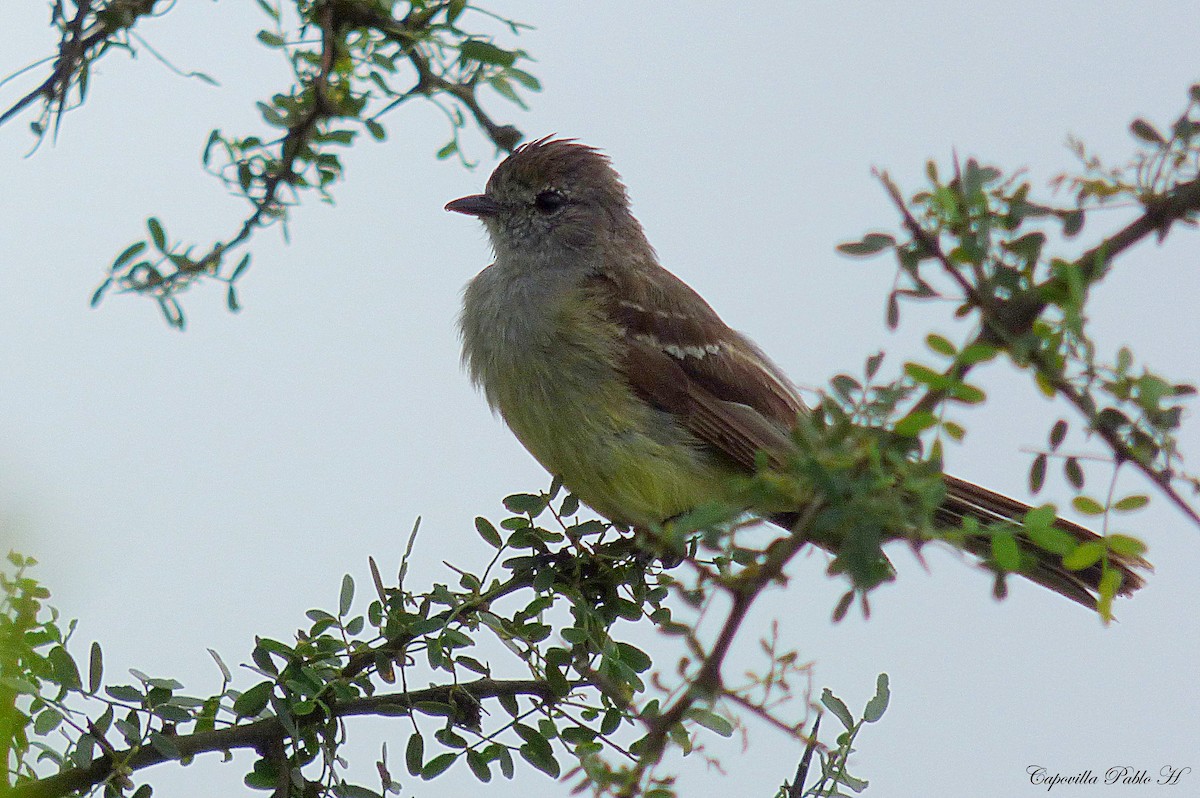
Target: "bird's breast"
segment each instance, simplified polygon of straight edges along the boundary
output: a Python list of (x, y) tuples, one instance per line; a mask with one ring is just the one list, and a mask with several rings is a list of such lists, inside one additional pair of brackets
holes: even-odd
[(658, 522), (716, 497), (725, 471), (670, 414), (643, 402), (630, 388), (622, 368), (625, 346), (623, 330), (607, 316), (601, 303), (584, 290), (558, 290), (532, 282), (507, 279), (493, 266), (481, 273), (467, 288), (460, 325), (464, 344), (464, 361), (472, 378), (525, 447), (583, 501), (613, 520), (643, 525)]

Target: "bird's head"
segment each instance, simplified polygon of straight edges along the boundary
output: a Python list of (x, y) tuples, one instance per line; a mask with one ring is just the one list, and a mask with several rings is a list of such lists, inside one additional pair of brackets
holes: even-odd
[(640, 238), (640, 229), (630, 213), (626, 190), (607, 157), (595, 149), (572, 140), (547, 137), (522, 145), (496, 168), (487, 183), (485, 193), (461, 198), (447, 204), (445, 209), (477, 217), (485, 224), (499, 260), (509, 256), (556, 260), (564, 256), (577, 257), (615, 242), (635, 229)]

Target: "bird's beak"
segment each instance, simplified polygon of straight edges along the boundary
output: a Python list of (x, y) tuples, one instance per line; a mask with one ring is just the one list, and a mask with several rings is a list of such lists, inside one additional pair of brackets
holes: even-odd
[(499, 204), (493, 199), (485, 194), (468, 196), (452, 201), (445, 205), (445, 210), (478, 217), (488, 217), (495, 216), (500, 210)]

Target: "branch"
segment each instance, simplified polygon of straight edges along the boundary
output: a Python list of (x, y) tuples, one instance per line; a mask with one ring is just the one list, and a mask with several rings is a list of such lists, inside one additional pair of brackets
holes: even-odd
[(1123, 441), (1115, 430), (1105, 425), (1096, 423), (1097, 415), (1092, 407), (1092, 402), (1052, 369), (1040, 353), (1033, 353), (1031, 359), (1039, 373), (1056, 392), (1061, 395), (1077, 409), (1079, 413), (1089, 420), (1089, 426), (1113, 451), (1120, 462), (1130, 462), (1145, 476), (1161, 490), (1165, 496), (1195, 524), (1200, 528), (1200, 514), (1174, 489), (1169, 472), (1156, 470), (1152, 464), (1146, 462)]
[(0, 126), (7, 122), (36, 100), (43, 99), (50, 109), (56, 101), (60, 106), (59, 117), (65, 104), (68, 89), (88, 51), (107, 42), (110, 37), (122, 30), (133, 27), (138, 17), (150, 14), (157, 0), (143, 0), (123, 5), (122, 10), (129, 14), (117, 27), (110, 28), (105, 20), (98, 20), (96, 29), (86, 34), (83, 27), (87, 17), (92, 11), (92, 2), (88, 0), (79, 0), (75, 15), (67, 25), (59, 45), (59, 53), (49, 76), (39, 85), (15, 103), (0, 116)]
[[(473, 599), (439, 613), (431, 618), (448, 623), (465, 613), (488, 609), (493, 602), (520, 590), (532, 587), (539, 571), (545, 568), (561, 568), (569, 566), (584, 569), (591, 568), (590, 562), (601, 562), (626, 556), (639, 550), (634, 537), (623, 537), (597, 546), (592, 550), (588, 561), (582, 560), (571, 551), (561, 551), (541, 557), (538, 566), (521, 571), (509, 579), (483, 592)], [(373, 664), (378, 653), (394, 659), (400, 657), (413, 638), (401, 638), (386, 641), (375, 647), (358, 651), (350, 656), (342, 672), (343, 677), (354, 677)]]
[[(230, 151), (231, 167), (237, 167), (240, 190), (253, 208), (229, 239), (215, 241), (197, 258), (165, 250), (159, 263), (168, 262), (173, 269), (166, 275), (144, 262), (118, 259), (93, 297), (93, 306), (114, 283), (124, 292), (147, 294), (158, 300), (169, 324), (182, 329), (185, 318), (174, 296), (207, 274), (229, 284), (230, 309), (237, 310), (232, 282), (242, 267), (226, 278), (218, 273), (225, 255), (251, 238), (255, 230), (287, 217), (285, 199), (280, 198), (286, 187), (294, 189), (291, 202), (298, 201), (299, 190), (308, 187), (306, 169), (313, 164), (321, 175), (320, 186), (322, 193), (330, 173), (321, 173), (319, 146), (323, 123), (336, 118), (373, 124), (375, 117), (413, 97), (435, 98), (446, 93), (462, 104), (497, 147), (511, 153), (523, 135), (512, 125), (499, 125), (488, 116), (475, 97), (480, 71), (456, 81), (434, 73), (437, 65), (431, 63), (433, 18), (444, 6), (399, 18), (357, 0), (318, 0), (304, 22), (321, 32), (319, 51), (310, 54), (316, 70), (293, 65), (298, 84), (286, 107), (286, 126), (280, 140), (255, 144), (251, 158), (238, 142), (232, 144), (214, 131), (208, 146), (221, 140)], [(397, 43), (418, 77), (415, 84), (386, 107), (372, 116), (361, 119), (359, 101), (370, 95), (355, 92), (355, 73), (345, 71), (345, 61), (356, 54), (351, 34), (361, 30), (380, 34), (386, 41)], [(226, 184), (232, 185), (232, 178), (221, 175)], [(154, 0), (125, 0), (147, 4)], [(467, 35), (453, 28), (455, 35)]]
[[(545, 702), (553, 701), (556, 697), (546, 682), (534, 680), (510, 680), (500, 681), (484, 678), (466, 684), (437, 686), (415, 691), (372, 696), (346, 701), (329, 708), (333, 718), (367, 715), (389, 716), (409, 713), (415, 704), (426, 701), (449, 703), (454, 693), (466, 693), (478, 700), (506, 696), (533, 696)], [(130, 773), (173, 759), (149, 745), (119, 750), (115, 755), (96, 757), (88, 767), (70, 769), (48, 777), (16, 786), (6, 793), (6, 798), (53, 798), (91, 789), (114, 774), (113, 760), (121, 763), (121, 773)], [(183, 759), (203, 753), (241, 749), (267, 750), (290, 736), (278, 718), (267, 718), (250, 723), (170, 738)], [(302, 728), (328, 720), (323, 712), (316, 711), (295, 721)]]
[(1119, 254), (1152, 233), (1156, 233), (1160, 239), (1164, 237), (1173, 223), (1183, 220), (1188, 214), (1200, 211), (1200, 177), (1176, 186), (1166, 193), (1147, 202), (1143, 214), (1124, 228), (1081, 256), (1076, 262), (1089, 282), (1099, 279), (1106, 264)]
[[(910, 212), (899, 191), (885, 172), (879, 177), (902, 216), (904, 226), (963, 290), (969, 302), (980, 310), (982, 328), (971, 344), (997, 345), (1011, 343), (1029, 330), (1050, 304), (1042, 298), (1047, 283), (1040, 284), (1008, 301), (997, 301), (994, 296), (981, 294), (946, 256), (935, 237), (923, 228)], [(1200, 177), (1176, 186), (1161, 196), (1146, 202), (1145, 210), (1138, 218), (1079, 257), (1075, 262), (1088, 285), (1099, 282), (1112, 259), (1150, 235), (1165, 236), (1172, 224), (1200, 210)], [(1168, 472), (1160, 472), (1136, 454), (1115, 431), (1097, 423), (1097, 416), (1087, 399), (1057, 373), (1037, 351), (1028, 356), (1038, 373), (1088, 420), (1090, 428), (1100, 436), (1121, 461), (1129, 461), (1158, 487), (1191, 521), (1200, 526), (1200, 514), (1174, 489)], [(930, 388), (915, 405), (912, 412), (931, 411), (947, 397), (947, 389)], [(971, 369), (973, 365), (955, 361), (942, 375), (959, 383)]]
[(777, 539), (768, 546), (766, 561), (756, 568), (749, 568), (725, 584), (732, 594), (732, 605), (710, 653), (704, 659), (700, 669), (686, 691), (660, 715), (651, 718), (641, 717), (648, 728), (646, 747), (635, 769), (635, 778), (631, 779), (622, 795), (627, 797), (640, 781), (643, 773), (660, 758), (671, 729), (681, 722), (692, 707), (701, 699), (711, 699), (725, 693), (720, 669), (750, 608), (767, 585), (782, 577), (785, 566), (809, 542), (803, 531), (823, 507), (820, 501), (814, 501), (806, 507), (803, 515), (792, 525), (791, 534)]
[(353, 21), (374, 28), (400, 45), (418, 76), (417, 84), (391, 105), (397, 104), (413, 94), (431, 97), (440, 91), (451, 95), (465, 106), (479, 125), (498, 148), (511, 153), (524, 135), (513, 125), (497, 125), (482, 108), (475, 95), (476, 85), (473, 80), (462, 83), (449, 81), (433, 72), (428, 59), (418, 46), (419, 41), (407, 25), (407, 18), (399, 23), (386, 14), (369, 9), (358, 9)]

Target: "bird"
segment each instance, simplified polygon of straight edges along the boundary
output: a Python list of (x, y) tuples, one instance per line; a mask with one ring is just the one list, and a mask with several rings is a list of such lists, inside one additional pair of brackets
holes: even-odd
[[(785, 462), (794, 448), (792, 430), (809, 410), (791, 380), (752, 340), (728, 326), (704, 298), (660, 263), (631, 207), (627, 189), (606, 154), (577, 140), (547, 136), (521, 145), (496, 167), (482, 193), (450, 201), (446, 210), (478, 218), (486, 228), (495, 259), (466, 285), (458, 323), (467, 374), (526, 449), (581, 501), (616, 524), (649, 530), (712, 500), (736, 500), (730, 485), (761, 467), (763, 452), (771, 462)], [(960, 478), (944, 474), (944, 499), (933, 517), (940, 528), (962, 530), (968, 518), (983, 528), (1001, 522), (1019, 525), (1031, 506)], [(1074, 570), (1018, 532), (1016, 538), (1025, 563), (1021, 575), (1093, 610), (1099, 605), (1101, 563)], [(1150, 567), (1141, 557), (1111, 553), (1108, 564), (1122, 576), (1117, 594), (1128, 595), (1144, 584), (1137, 570)], [(991, 536), (981, 533), (964, 536), (958, 544), (989, 566)], [(1079, 543), (1101, 539), (1086, 527), (1058, 517), (1053, 525)], [(799, 512), (773, 512), (766, 519), (789, 529)], [(905, 530), (886, 530), (885, 538), (905, 538)], [(836, 541), (813, 541), (836, 554)]]

